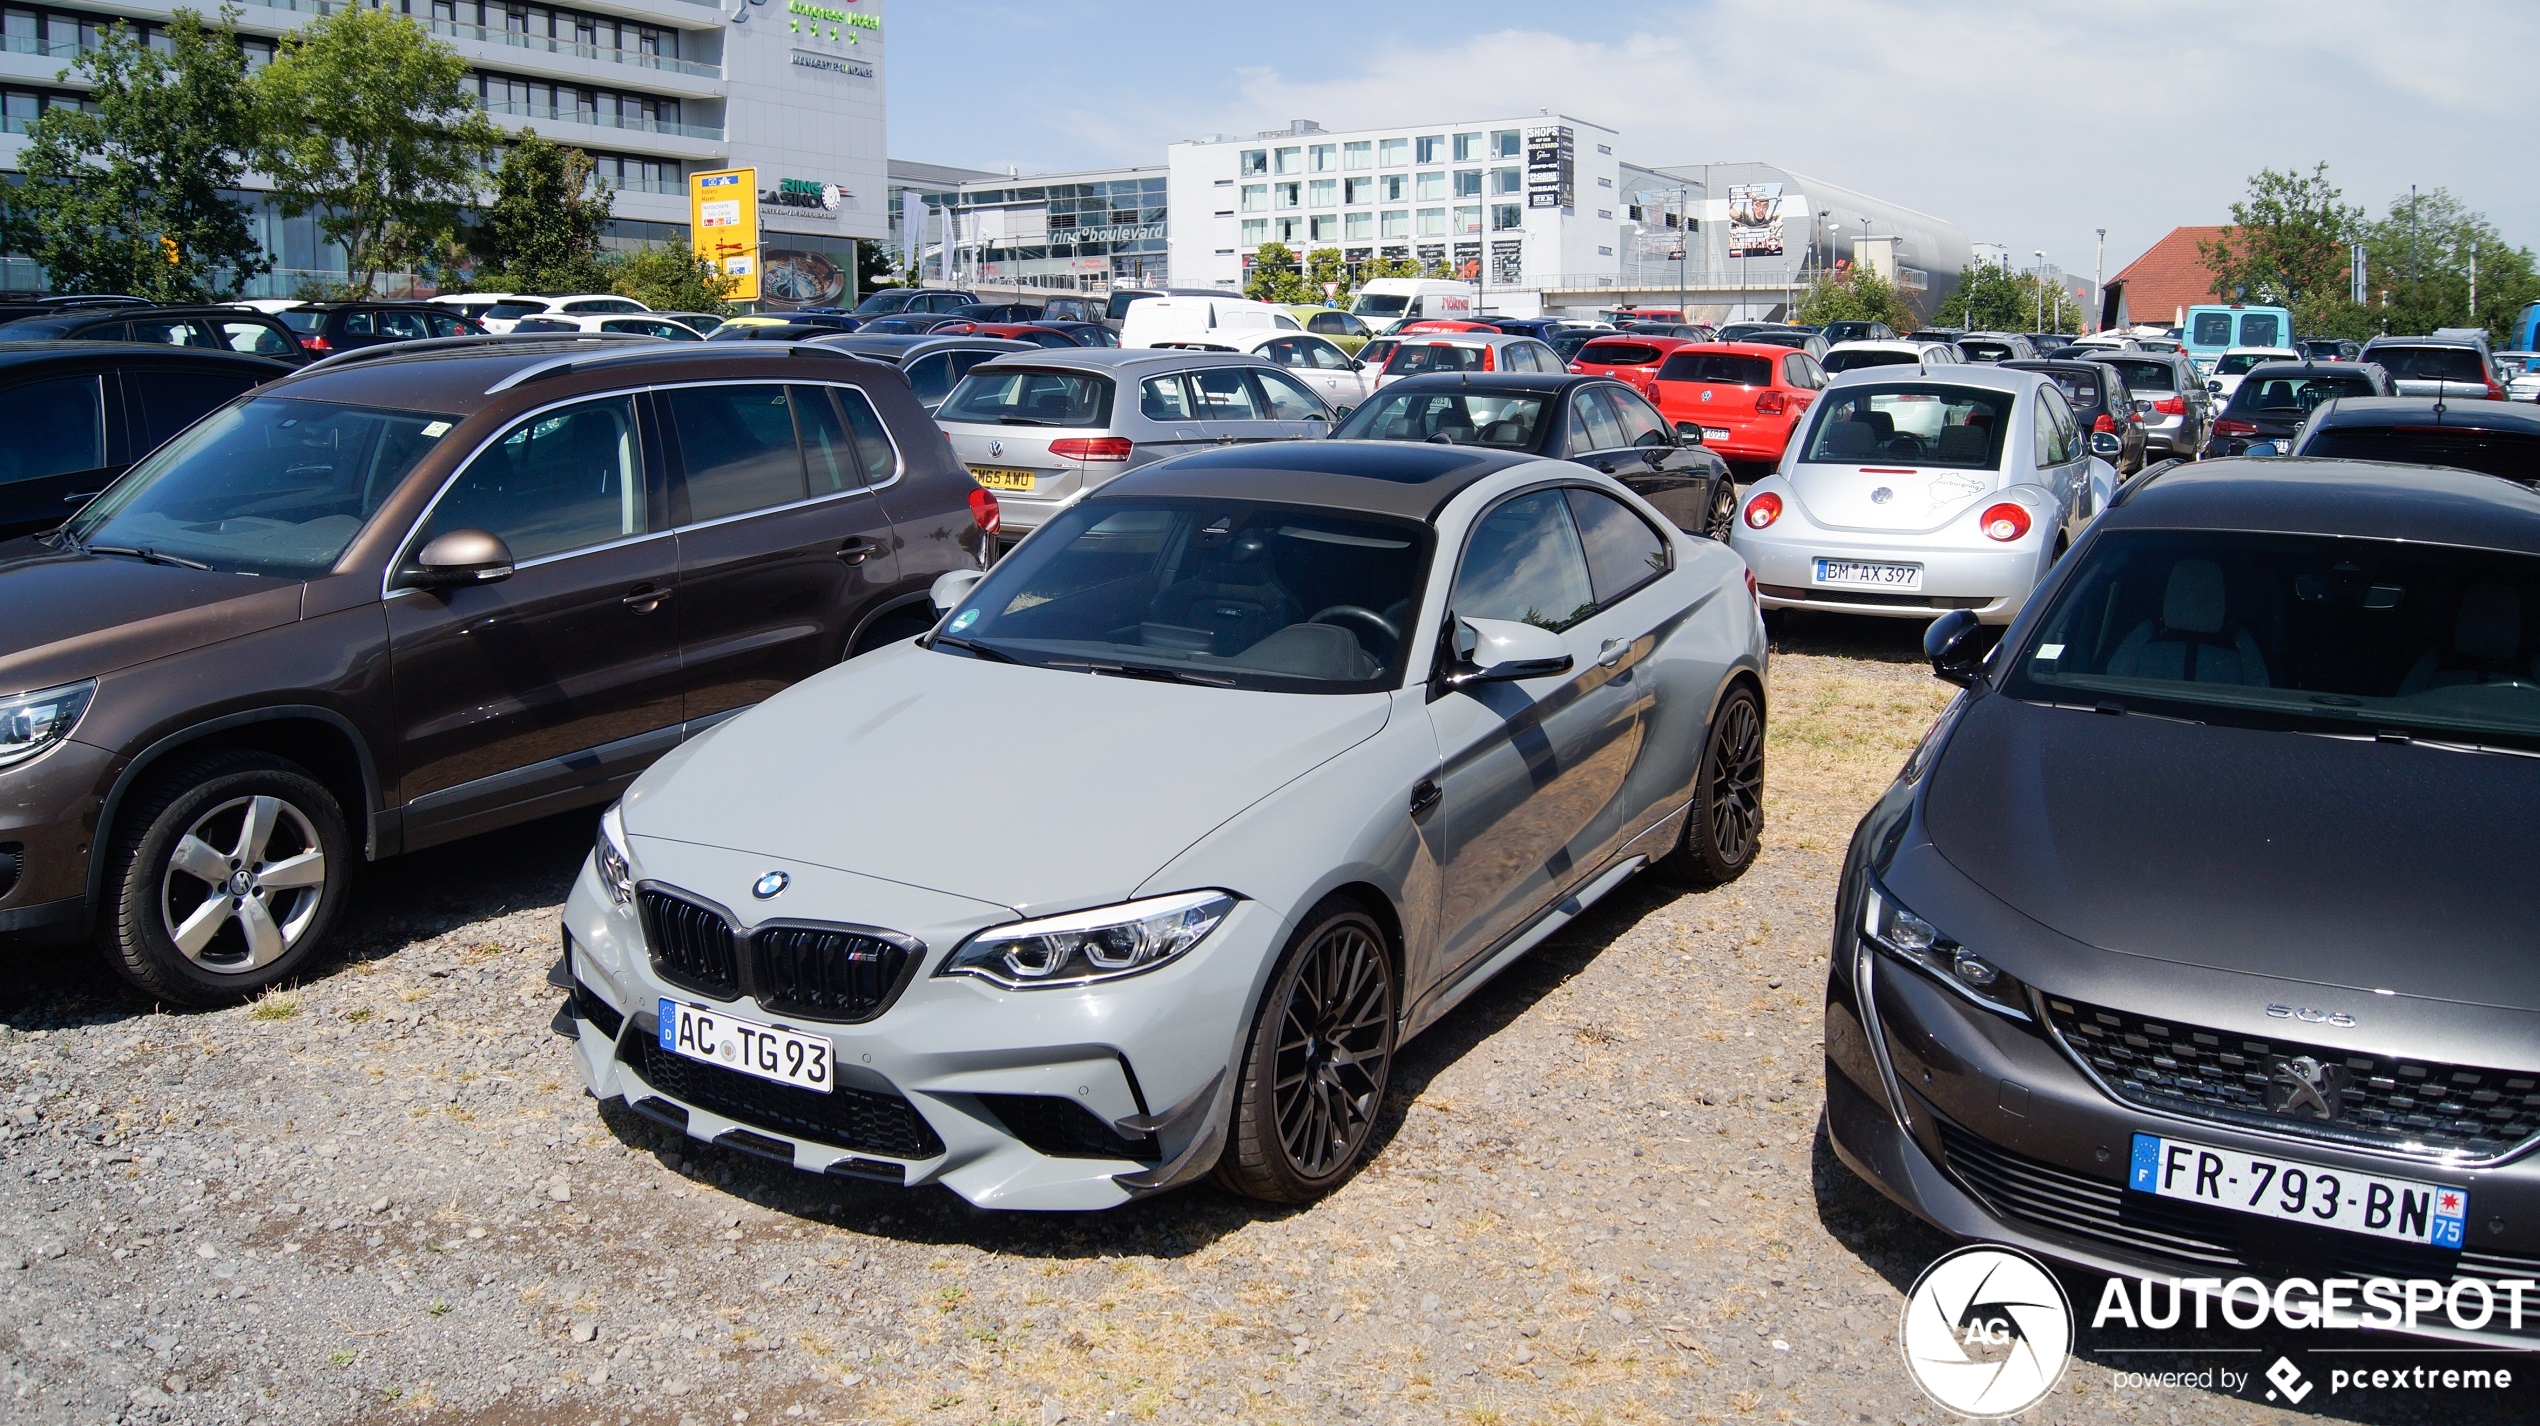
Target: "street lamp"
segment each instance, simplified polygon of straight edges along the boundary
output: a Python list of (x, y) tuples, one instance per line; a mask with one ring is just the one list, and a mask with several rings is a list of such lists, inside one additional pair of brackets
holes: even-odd
[(2036, 288), (2037, 321), (2032, 331), (2043, 331), (2043, 281), (2042, 268), (2044, 255), (2042, 250), (2035, 250), (2036, 264), (2033, 270), (2033, 278)]
[(2094, 264), (2094, 281), (2092, 289), (2092, 299), (2098, 310), (2093, 313), (2087, 328), (2094, 333), (2102, 329), (2100, 323), (2104, 316), (2106, 305), (2104, 297), (2104, 257), (2106, 228), (2096, 229), (2097, 246)]

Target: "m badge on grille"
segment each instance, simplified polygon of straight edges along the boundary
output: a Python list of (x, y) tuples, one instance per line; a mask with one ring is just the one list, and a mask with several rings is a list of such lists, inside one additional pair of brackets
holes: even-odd
[(2349, 1080), (2349, 1070), (2344, 1065), (2326, 1064), (2310, 1056), (2270, 1056), (2268, 1063), (2269, 1076), (2265, 1098), (2269, 1109), (2289, 1116), (2331, 1122), (2342, 1117), (2342, 1093)]

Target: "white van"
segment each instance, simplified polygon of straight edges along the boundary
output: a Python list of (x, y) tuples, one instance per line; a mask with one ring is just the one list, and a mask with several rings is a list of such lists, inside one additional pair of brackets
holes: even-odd
[(1120, 323), (1119, 335), (1121, 348), (1147, 348), (1166, 335), (1178, 336), (1222, 328), (1303, 330), (1295, 316), (1278, 305), (1231, 296), (1159, 296), (1130, 302)]
[(1357, 290), (1350, 313), (1377, 325), (1403, 319), (1439, 318), (1469, 320), (1476, 309), (1477, 290), (1472, 284), (1434, 279), (1385, 278), (1372, 280)]

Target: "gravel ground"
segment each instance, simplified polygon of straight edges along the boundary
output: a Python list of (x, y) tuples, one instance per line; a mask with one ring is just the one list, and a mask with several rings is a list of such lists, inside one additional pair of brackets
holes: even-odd
[[(1943, 700), (1902, 631), (1799, 622), (1774, 670), (1768, 851), (1745, 880), (1702, 896), (1634, 882), (1405, 1051), (1373, 1164), (1324, 1203), (1273, 1211), (1203, 1188), (1092, 1218), (981, 1215), (949, 1196), (823, 1181), (682, 1140), (582, 1095), (550, 1022), (556, 907), (590, 839), (590, 817), (562, 818), (375, 869), (336, 959), (310, 983), (232, 1011), (158, 1014), (79, 965), (0, 964), (0, 1416), (13, 1422), (454, 1420), (499, 1423), (1346, 1421), (1945, 1421), (1907, 1382), (1893, 1338), (1903, 1289), (1947, 1244), (1849, 1176), (1819, 1132), (1821, 1000), (1832, 884), (1850, 827)], [(2252, 1420), (2283, 1414), (2215, 1391), (2118, 1389), (2106, 1351), (2078, 1362), (2032, 1421)]]

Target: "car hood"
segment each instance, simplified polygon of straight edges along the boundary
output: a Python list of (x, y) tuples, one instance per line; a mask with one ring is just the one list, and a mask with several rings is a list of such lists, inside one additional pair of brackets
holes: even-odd
[(1390, 713), (1388, 695), (1314, 695), (1249, 692), (991, 663), (905, 644), (861, 658), (797, 685), (667, 758), (630, 788), (621, 813), (628, 832), (787, 858), (1003, 905), (1030, 916), (1117, 901), (1233, 814), (1379, 732)]
[(2540, 925), (2540, 879), (2530, 875), (2529, 849), (2540, 842), (2540, 763), (2532, 759), (2040, 707), (1989, 695), (1968, 705), (1924, 794), (1925, 828), (1939, 854), (1997, 899), (2061, 935), (2108, 951), (2283, 980), (2540, 1011), (2540, 960), (2529, 953), (2533, 926)]
[(56, 551), (27, 538), (0, 544), (0, 693), (12, 693), (99, 676), (187, 649), (209, 645), (291, 622), (299, 618), (305, 586), (301, 582), (152, 564), (126, 556), (89, 556)]

